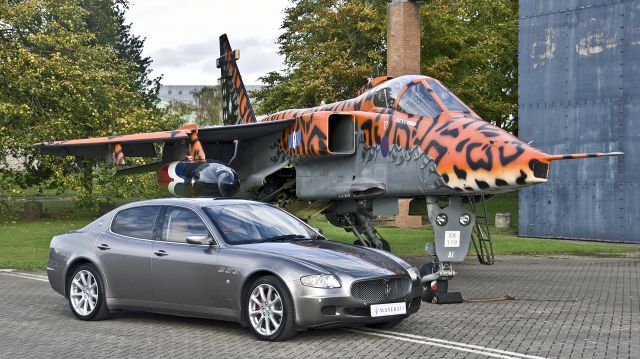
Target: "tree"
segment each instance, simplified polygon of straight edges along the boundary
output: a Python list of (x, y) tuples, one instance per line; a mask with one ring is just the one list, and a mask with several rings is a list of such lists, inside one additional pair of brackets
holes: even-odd
[[(293, 5), (285, 10), (285, 19), (282, 25), (283, 34), (278, 39), (280, 54), (285, 56), (286, 70), (269, 73), (260, 79), (266, 86), (256, 93), (258, 112), (265, 114), (288, 108), (316, 106), (323, 100), (327, 102), (353, 97), (373, 74), (376, 67), (380, 66), (381, 72), (386, 71), (386, 7), (388, 0), (294, 0)], [(431, 0), (421, 5), (422, 28), (421, 37), (422, 48), (421, 65), (422, 72), (440, 79), (484, 118), (509, 130), (516, 130), (517, 106), (517, 0)]]
[(204, 86), (193, 94), (195, 102), (194, 111), (195, 109), (197, 124), (202, 126), (209, 125), (222, 125), (222, 93), (219, 86)]
[(383, 71), (386, 55), (385, 36), (386, 26), (384, 15), (387, 1), (381, 0), (324, 1), (314, 0), (294, 0), (294, 5), (285, 10), (285, 18), (282, 25), (283, 33), (279, 38), (280, 54), (284, 56), (287, 68), (282, 72), (272, 72), (261, 78), (266, 87), (254, 92), (257, 102), (257, 110), (261, 113), (269, 113), (288, 108), (318, 106), (323, 99), (328, 102), (352, 97), (367, 81), (376, 67), (382, 65)]
[(161, 77), (149, 78), (151, 71), (150, 66), (152, 62), (151, 58), (142, 56), (145, 39), (132, 33), (131, 24), (126, 22), (125, 14), (129, 7), (129, 0), (81, 0), (80, 5), (88, 12), (84, 19), (90, 32), (95, 33), (95, 43), (112, 47), (116, 50), (121, 58), (135, 64), (137, 78), (135, 82), (137, 90), (143, 94), (146, 106), (157, 106)]
[(439, 79), (449, 87), (484, 119), (513, 132), (517, 131), (517, 95), (518, 9), (518, 2), (514, 0), (432, 0), (426, 5), (422, 6), (422, 47), (421, 51), (422, 65), (422, 72)]
[[(85, 160), (76, 162), (69, 158), (42, 157), (28, 146), (33, 143), (45, 140), (104, 136), (116, 133), (130, 133), (172, 129), (179, 125), (179, 119), (147, 104), (147, 93), (140, 89), (140, 76), (138, 64), (123, 56), (111, 42), (99, 41), (100, 35), (87, 21), (89, 14), (78, 0), (13, 0), (0, 4), (0, 163), (2, 178), (13, 177), (21, 186), (42, 183), (55, 187), (70, 187), (78, 191), (81, 204), (90, 205), (94, 203), (93, 190), (94, 180), (93, 161)], [(27, 172), (17, 173), (7, 170), (6, 161), (7, 156), (22, 159)]]

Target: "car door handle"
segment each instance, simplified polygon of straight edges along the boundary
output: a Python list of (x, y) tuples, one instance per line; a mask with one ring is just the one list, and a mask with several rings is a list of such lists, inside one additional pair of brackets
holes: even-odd
[(101, 244), (97, 246), (98, 249), (103, 250), (108, 250), (112, 248), (107, 244)]
[(166, 256), (169, 254), (164, 250), (158, 250), (153, 253), (157, 256)]

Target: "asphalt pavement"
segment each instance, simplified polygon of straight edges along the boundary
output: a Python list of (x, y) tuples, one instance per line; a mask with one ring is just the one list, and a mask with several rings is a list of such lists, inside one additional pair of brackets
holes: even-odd
[(324, 358), (488, 358), (629, 358), (640, 357), (640, 255), (621, 257), (553, 257), (507, 256), (497, 258), (495, 266), (482, 266), (471, 258), (455, 268), (459, 275), (448, 284), (451, 291), (461, 291), (465, 299), (494, 298), (509, 294), (516, 300), (471, 302), (447, 305), (423, 304), (420, 311), (392, 330), (376, 331), (364, 328), (309, 330), (286, 342), (272, 343), (257, 341), (248, 330), (234, 323), (210, 320), (131, 312), (119, 313), (104, 321), (94, 322), (78, 321), (72, 314), (65, 299), (50, 288), (45, 273), (0, 272), (0, 358), (183, 358), (294, 358), (301, 357)]

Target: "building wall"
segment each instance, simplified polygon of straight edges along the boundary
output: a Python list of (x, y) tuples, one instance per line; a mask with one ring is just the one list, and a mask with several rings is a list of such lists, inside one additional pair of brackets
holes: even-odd
[(520, 0), (519, 67), (519, 137), (550, 154), (623, 151), (626, 156), (552, 162), (548, 183), (521, 190), (520, 196), (520, 234), (527, 236), (556, 237), (629, 242), (640, 243), (640, 0)]
[[(195, 104), (193, 94), (201, 89), (206, 86), (214, 86), (212, 85), (161, 85), (159, 91), (159, 97), (162, 102), (168, 103), (175, 101), (184, 103)], [(262, 85), (246, 85), (246, 88), (250, 96), (252, 91), (257, 90), (263, 87)], [(249, 100), (255, 100), (252, 96)]]

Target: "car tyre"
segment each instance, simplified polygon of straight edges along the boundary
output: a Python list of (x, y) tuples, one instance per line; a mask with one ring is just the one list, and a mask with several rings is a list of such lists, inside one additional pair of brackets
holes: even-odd
[(78, 319), (85, 320), (101, 320), (107, 318), (110, 314), (106, 304), (106, 298), (104, 285), (99, 272), (92, 264), (84, 264), (75, 269), (69, 278), (67, 285), (68, 291), (68, 302), (73, 313)]
[(405, 318), (397, 318), (399, 319), (394, 319), (386, 322), (376, 323), (367, 324), (366, 326), (371, 328), (378, 329), (390, 329), (395, 327), (401, 323), (404, 319)]
[(252, 283), (247, 293), (245, 300), (245, 307), (247, 311), (247, 319), (249, 328), (258, 339), (268, 341), (283, 341), (294, 337), (297, 333), (294, 324), (295, 320), (295, 316), (292, 299), (288, 291), (279, 279), (273, 276), (265, 276), (257, 279)]

